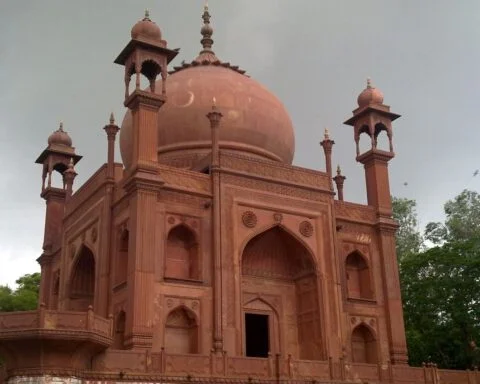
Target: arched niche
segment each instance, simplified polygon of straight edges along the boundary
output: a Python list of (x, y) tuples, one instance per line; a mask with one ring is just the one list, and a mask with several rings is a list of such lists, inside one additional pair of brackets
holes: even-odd
[[(249, 290), (257, 289), (260, 282), (265, 288), (265, 293), (274, 296), (283, 297), (285, 301), (289, 303), (283, 310), (279, 321), (286, 325), (282, 328), (287, 333), (279, 338), (287, 341), (279, 353), (292, 354), (295, 358), (313, 360), (322, 359), (322, 341), (319, 305), (319, 296), (315, 262), (311, 253), (303, 243), (285, 229), (279, 226), (275, 226), (257, 235), (248, 241), (243, 251), (241, 260), (242, 280), (242, 289), (244, 294), (248, 294)], [(246, 346), (250, 339), (257, 337), (255, 333), (249, 332), (246, 321), (246, 316), (251, 313), (248, 308), (243, 307), (243, 312), (245, 317), (244, 338)], [(258, 326), (269, 326), (267, 335), (271, 335), (271, 318), (258, 319)], [(273, 354), (274, 346), (269, 339), (269, 352)], [(260, 354), (264, 355), (263, 350), (250, 355)]]
[(70, 301), (69, 304), (69, 309), (75, 311), (86, 311), (90, 305), (94, 305), (95, 279), (95, 259), (92, 251), (85, 245), (83, 244), (73, 265), (70, 277), (69, 296)]
[(392, 135), (391, 131), (382, 123), (377, 123), (374, 128), (375, 148), (388, 152), (393, 152), (393, 148)]
[(348, 298), (356, 299), (373, 299), (373, 289), (372, 287), (370, 270), (366, 260), (362, 254), (358, 251), (354, 251), (346, 257), (345, 263), (345, 267), (347, 295)]
[(180, 306), (170, 312), (166, 319), (165, 326), (164, 344), (166, 352), (172, 354), (194, 354), (198, 353), (199, 340), (198, 339), (199, 335), (197, 318), (193, 312), (185, 307)]
[(115, 321), (115, 328), (114, 341), (113, 348), (116, 349), (125, 349), (125, 333), (126, 319), (126, 315), (124, 311), (122, 309), (117, 315)]
[(127, 281), (128, 265), (129, 236), (129, 232), (127, 229), (123, 229), (120, 233), (117, 243), (117, 250), (115, 264), (115, 285), (121, 284)]
[(351, 339), (352, 361), (354, 363), (362, 363), (375, 364), (378, 362), (377, 351), (377, 343), (374, 334), (365, 324), (361, 324), (356, 326), (352, 332)]
[(169, 231), (166, 244), (165, 271), (165, 277), (167, 278), (191, 280), (200, 280), (200, 272), (199, 249), (198, 243), (195, 234), (190, 228), (183, 224), (174, 227)]

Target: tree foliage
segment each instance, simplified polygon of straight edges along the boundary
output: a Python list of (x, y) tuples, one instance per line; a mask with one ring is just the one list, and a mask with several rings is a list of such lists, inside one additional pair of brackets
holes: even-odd
[(36, 273), (32, 274), (26, 274), (15, 281), (18, 286), (16, 290), (13, 290), (7, 286), (0, 286), (0, 312), (22, 311), (35, 309), (37, 306), (40, 282), (40, 273)]
[(422, 247), (423, 240), (421, 234), (418, 229), (418, 222), (416, 208), (416, 201), (409, 199), (392, 197), (393, 213), (393, 218), (398, 222), (399, 226), (396, 236), (396, 248), (398, 260), (400, 260), (405, 256), (414, 253), (418, 253)]
[(425, 238), (435, 244), (440, 244), (446, 241), (450, 241), (467, 240), (476, 237), (480, 234), (480, 194), (474, 191), (467, 190), (463, 190), (459, 195), (445, 203), (444, 208), (446, 219), (444, 223), (436, 222), (427, 223), (425, 230)]
[[(480, 351), (476, 346), (480, 339), (480, 195), (475, 192), (466, 190), (444, 205), (446, 219), (444, 223), (429, 223), (425, 229), (425, 239), (434, 244), (434, 248), (426, 249), (422, 243), (424, 241), (416, 229), (415, 201), (403, 199), (393, 199), (394, 216), (400, 225), (397, 240), (397, 249), (399, 260), (405, 322), (410, 364), (419, 366), (422, 362), (433, 361), (443, 368), (462, 369), (480, 365)], [(418, 238), (420, 244), (415, 252)]]

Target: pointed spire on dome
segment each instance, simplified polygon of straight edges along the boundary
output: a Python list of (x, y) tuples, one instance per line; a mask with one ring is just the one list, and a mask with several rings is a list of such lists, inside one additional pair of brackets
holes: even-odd
[(200, 52), (195, 61), (202, 63), (203, 62), (218, 62), (219, 60), (212, 49), (213, 41), (212, 37), (213, 33), (213, 29), (210, 23), (211, 16), (209, 12), (208, 3), (209, 2), (205, 1), (204, 10), (202, 17), (204, 23), (201, 29), (201, 35), (204, 37), (200, 40), (203, 48)]
[(145, 9), (145, 13), (144, 20), (149, 20), (150, 22), (149, 14), (149, 10), (147, 9)]
[(367, 77), (367, 88), (375, 88), (372, 86), (372, 82), (370, 77)]
[(110, 115), (110, 120), (109, 120), (111, 125), (113, 125), (115, 123), (115, 119), (114, 117), (113, 110)]

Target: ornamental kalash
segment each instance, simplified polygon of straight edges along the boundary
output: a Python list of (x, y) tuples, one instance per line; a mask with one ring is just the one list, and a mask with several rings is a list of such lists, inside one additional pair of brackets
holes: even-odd
[[(42, 198), (47, 202), (43, 250), (38, 260), (42, 270), (38, 310), (0, 314), (0, 350), (4, 383), (107, 383), (126, 382), (149, 383), (332, 382), (351, 381), (377, 383), (476, 383), (476, 372), (440, 371), (433, 365), (409, 368), (395, 245), (396, 223), (393, 219), (387, 165), (393, 157), (392, 122), (400, 116), (383, 103), (383, 94), (369, 82), (358, 98), (358, 105), (345, 123), (353, 127), (357, 161), (364, 165), (368, 205), (343, 201), (344, 177), (339, 169), (332, 173), (331, 155), (334, 142), (326, 131), (321, 144), (325, 153), (326, 171), (319, 171), (293, 166), (294, 132), (290, 116), (279, 99), (238, 67), (222, 60), (214, 54), (209, 9), (205, 6), (200, 53), (192, 62), (170, 67), (180, 49), (171, 49), (148, 14), (131, 29), (131, 40), (114, 61), (124, 67), (126, 113), (120, 128), (112, 117), (104, 128), (107, 138), (107, 161), (73, 194), (76, 163), (81, 160), (63, 126), (51, 134), (46, 148), (35, 161), (42, 166)], [(114, 163), (115, 142), (118, 132), (123, 163)], [(358, 143), (362, 134), (369, 135), (369, 148), (362, 152)], [(52, 172), (60, 172), (64, 185), (53, 185)], [(378, 135), (388, 136), (388, 148), (379, 148)], [(141, 76), (149, 80), (148, 89), (141, 89)]]

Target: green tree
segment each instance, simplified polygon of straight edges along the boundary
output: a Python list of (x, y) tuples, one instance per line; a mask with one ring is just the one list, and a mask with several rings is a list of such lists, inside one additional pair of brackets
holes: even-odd
[(399, 225), (396, 236), (396, 248), (398, 260), (402, 260), (402, 258), (409, 254), (413, 254), (417, 253), (421, 250), (423, 242), (422, 236), (418, 228), (418, 222), (416, 208), (416, 201), (409, 199), (392, 197), (393, 217)]
[(451, 241), (466, 240), (480, 236), (480, 194), (474, 191), (467, 190), (463, 190), (459, 195), (445, 203), (444, 208), (446, 219), (444, 223), (436, 222), (427, 223), (425, 230), (425, 238), (435, 244), (440, 244), (446, 241)]
[(18, 286), (16, 290), (13, 290), (7, 286), (0, 286), (0, 312), (22, 311), (35, 309), (37, 307), (40, 281), (40, 273), (36, 273), (32, 274), (26, 274), (15, 281)]
[(409, 254), (402, 260), (400, 272), (402, 287), (402, 295), (410, 362), (413, 365), (419, 365), (424, 361), (430, 360), (445, 368), (466, 369), (479, 364), (477, 350), (474, 345), (480, 341), (480, 275), (480, 241), (475, 238), (468, 240), (451, 241), (417, 254)]

